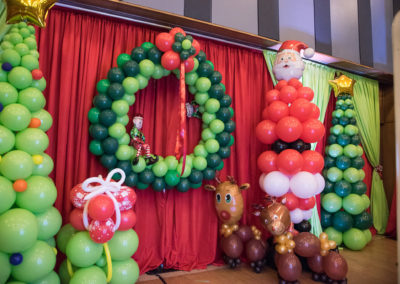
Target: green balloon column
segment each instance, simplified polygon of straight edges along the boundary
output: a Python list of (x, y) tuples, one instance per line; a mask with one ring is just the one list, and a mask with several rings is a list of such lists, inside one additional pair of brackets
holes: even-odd
[(337, 97), (335, 110), (332, 114), (332, 125), (328, 139), (328, 145), (326, 149), (324, 176), (325, 178), (325, 186), (321, 200), (322, 205), (321, 214), (321, 224), (330, 239), (334, 240), (338, 245), (343, 244), (350, 249), (355, 250), (362, 250), (371, 239), (371, 233), (369, 229), (372, 225), (372, 215), (366, 211), (370, 205), (370, 201), (366, 193), (367, 187), (363, 181), (365, 174), (363, 170), (364, 162), (362, 157), (363, 149), (360, 145), (360, 136), (356, 121), (352, 95), (352, 88), (355, 81), (343, 75), (337, 79), (330, 81)]
[(53, 159), (43, 152), (49, 147), (49, 140), (46, 131), (52, 126), (52, 117), (44, 108), (46, 101), (42, 92), (46, 86), (46, 81), (39, 67), (37, 45), (35, 37), (35, 29), (25, 23), (20, 23), (10, 27), (8, 32), (4, 37), (0, 45), (0, 197), (0, 283), (60, 283), (58, 275), (53, 271), (56, 261), (55, 236), (60, 228), (62, 221), (61, 215), (53, 205), (57, 196), (57, 190), (53, 182), (48, 176), (53, 168)]

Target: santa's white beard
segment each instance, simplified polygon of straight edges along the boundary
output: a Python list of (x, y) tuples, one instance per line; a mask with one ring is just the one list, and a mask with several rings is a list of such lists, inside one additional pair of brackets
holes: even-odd
[(285, 80), (287, 81), (291, 79), (291, 78), (295, 78), (300, 79), (302, 76), (304, 69), (304, 63), (301, 59), (298, 61), (290, 61), (286, 63), (283, 62), (278, 64), (275, 64), (273, 68), (273, 72), (277, 80)]

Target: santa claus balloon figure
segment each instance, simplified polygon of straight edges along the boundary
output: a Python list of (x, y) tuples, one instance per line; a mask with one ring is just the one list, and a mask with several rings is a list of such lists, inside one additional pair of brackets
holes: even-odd
[(283, 43), (280, 48), (278, 52), (274, 63), (273, 72), (277, 80), (284, 80), (288, 81), (292, 78), (300, 79), (303, 73), (304, 69), (304, 63), (300, 54), (301, 50), (305, 50), (303, 54), (305, 58), (311, 58), (314, 54), (314, 50), (304, 43), (296, 40), (288, 40)]
[(145, 137), (143, 133), (141, 131), (143, 124), (143, 115), (139, 114), (136, 114), (133, 119), (133, 126), (130, 133), (131, 139), (130, 145), (132, 145), (136, 150), (136, 156), (132, 161), (132, 165), (136, 165), (139, 161), (139, 157), (142, 156), (142, 152), (145, 152), (146, 164), (149, 165), (153, 164), (158, 161), (158, 157), (157, 155), (154, 159), (151, 154), (150, 151), (150, 147), (149, 145), (145, 143)]

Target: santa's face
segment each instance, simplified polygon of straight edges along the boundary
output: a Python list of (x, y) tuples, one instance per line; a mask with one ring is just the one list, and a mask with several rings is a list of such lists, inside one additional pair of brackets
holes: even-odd
[(142, 127), (143, 122), (143, 118), (141, 117), (134, 117), (133, 119), (133, 123), (136, 128), (140, 130)]
[(292, 78), (300, 79), (302, 75), (304, 68), (304, 63), (302, 59), (298, 53), (293, 51), (288, 50), (284, 50), (278, 53), (274, 63), (273, 71), (275, 76), (277, 80), (284, 80), (288, 81)]

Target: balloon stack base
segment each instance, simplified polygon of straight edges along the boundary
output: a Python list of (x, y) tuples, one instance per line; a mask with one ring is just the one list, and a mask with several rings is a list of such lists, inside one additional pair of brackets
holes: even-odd
[(323, 274), (316, 273), (312, 273), (312, 280), (318, 282), (333, 284), (347, 284), (347, 278), (346, 278), (343, 280), (334, 280), (328, 277), (326, 274), (322, 273)]
[(279, 273), (277, 274), (278, 276), (279, 282), (277, 283), (282, 284), (299, 284), (300, 282), (298, 280), (294, 281), (290, 281), (284, 280), (284, 279), (280, 277)]
[(225, 254), (223, 258), (225, 263), (229, 265), (231, 269), (235, 269), (236, 267), (240, 265), (241, 261), (240, 258), (230, 258), (230, 257), (226, 255)]
[(253, 270), (256, 273), (260, 273), (266, 264), (266, 259), (261, 259), (263, 260), (253, 261), (255, 262), (250, 262), (250, 266)]

